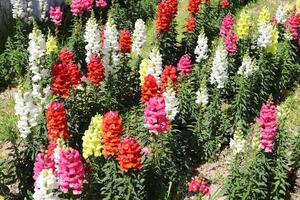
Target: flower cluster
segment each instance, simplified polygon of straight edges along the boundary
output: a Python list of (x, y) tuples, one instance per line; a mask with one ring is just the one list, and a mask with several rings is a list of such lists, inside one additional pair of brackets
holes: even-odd
[(229, 1), (230, 0), (221, 0), (220, 5), (221, 3), (221, 8), (224, 9), (225, 9), (229, 8), (229, 4), (230, 6)]
[(263, 24), (259, 26), (258, 31), (259, 37), (258, 35), (257, 43), (259, 47), (263, 48), (267, 48), (267, 47), (272, 45), (272, 32), (273, 28), (271, 24)]
[(288, 17), (288, 10), (286, 6), (284, 6), (280, 5), (277, 9), (275, 17), (276, 21), (280, 24), (285, 24), (286, 21)]
[(248, 37), (250, 29), (250, 27), (251, 23), (249, 14), (248, 14), (244, 11), (242, 12), (241, 13), (237, 22), (237, 29), (236, 27), (237, 36), (239, 39), (243, 39), (247, 37)]
[(46, 113), (47, 124), (48, 134), (48, 139), (50, 144), (56, 144), (56, 143), (59, 138), (64, 138), (62, 139), (67, 140), (69, 137), (68, 129), (67, 124), (67, 118), (65, 109), (63, 104), (55, 101), (49, 105), (47, 110)]
[(201, 177), (197, 179), (193, 178), (188, 184), (188, 191), (192, 193), (196, 193), (199, 192), (203, 194), (201, 195), (209, 195), (210, 193), (210, 187), (209, 183), (207, 179), (203, 178), (201, 178)]
[(276, 117), (276, 106), (271, 102), (270, 102), (267, 104), (262, 106), (261, 110), (260, 111), (260, 117), (256, 120), (260, 123), (261, 131), (261, 141), (260, 139), (261, 148), (267, 153), (271, 153), (273, 149), (274, 144), (276, 139), (278, 125)]
[(166, 116), (169, 121), (173, 121), (175, 118), (178, 112), (178, 110), (179, 102), (176, 96), (176, 93), (172, 86), (170, 88), (169, 86), (163, 94), (163, 96), (165, 100), (165, 110)]
[(56, 62), (52, 65), (51, 73), (53, 77), (52, 83), (51, 84), (51, 88), (54, 95), (59, 96), (63, 98), (68, 98), (70, 91), (71, 88), (76, 86), (80, 83), (81, 79), (81, 74), (79, 70), (77, 65), (74, 62), (74, 58), (72, 52), (68, 51), (67, 49), (63, 49), (59, 54), (59, 58), (60, 60)]
[(143, 85), (145, 80), (145, 76), (149, 74), (150, 63), (149, 65), (148, 59), (143, 59), (141, 62), (139, 71), (140, 77), (140, 85)]
[(194, 17), (190, 17), (190, 19), (189, 17), (185, 25), (184, 26), (188, 32), (193, 33), (195, 31), (196, 25), (196, 21)]
[(131, 53), (131, 46), (132, 42), (130, 33), (127, 29), (120, 31), (120, 37), (119, 41), (120, 47), (120, 52), (124, 54), (129, 53)]
[(237, 130), (234, 135), (233, 140), (231, 137), (230, 142), (230, 147), (235, 155), (237, 154), (245, 151), (246, 140), (243, 138), (243, 134), (241, 130)]
[(102, 120), (102, 116), (100, 115), (95, 115), (91, 120), (88, 130), (86, 130), (83, 137), (82, 136), (83, 144), (82, 143), (83, 151), (83, 157), (86, 158), (93, 155), (96, 157), (101, 156), (101, 150), (102, 148), (100, 134), (101, 136)]
[(298, 20), (296, 16), (289, 16), (287, 20), (285, 25), (286, 31), (286, 32), (290, 33), (291, 39), (293, 40), (297, 40), (299, 35), (298, 34), (298, 30), (300, 27), (300, 20)]
[(178, 1), (177, 3), (178, 0), (166, 0), (167, 4), (169, 4), (169, 5), (171, 8), (171, 12), (173, 16), (177, 14), (178, 8), (177, 9), (178, 5)]
[(121, 142), (119, 146), (119, 150), (118, 153), (117, 158), (116, 158), (119, 164), (121, 172), (127, 172), (131, 169), (135, 171), (140, 170), (141, 170), (142, 166), (141, 157), (141, 148), (139, 144), (134, 138), (126, 137)]
[(51, 21), (57, 26), (61, 26), (61, 24), (63, 20), (63, 12), (61, 11), (61, 7), (59, 6), (55, 6), (57, 7), (50, 7), (50, 8), (49, 12)]
[(259, 26), (265, 24), (269, 23), (271, 18), (271, 15), (269, 11), (267, 10), (269, 9), (263, 8), (260, 13), (258, 19), (258, 24)]
[(86, 63), (89, 63), (91, 57), (94, 55), (100, 56), (100, 48), (101, 50), (100, 41), (100, 31), (98, 25), (96, 21), (96, 19), (93, 14), (88, 20), (86, 24), (84, 36), (84, 39), (86, 43), (85, 49), (87, 53), (86, 56), (86, 60), (85, 58)]
[(162, 73), (161, 78), (161, 82), (160, 86), (161, 92), (165, 92), (170, 82), (171, 82), (173, 88), (176, 92), (177, 84), (177, 74), (176, 76), (177, 71), (175, 67), (171, 65), (167, 66), (166, 65)]
[(26, 138), (31, 132), (31, 128), (37, 125), (37, 120), (36, 122), (37, 117), (40, 113), (40, 108), (36, 105), (35, 105), (32, 97), (30, 93), (28, 92), (24, 93), (24, 94), (17, 92), (15, 95), (15, 111), (19, 118), (19, 120), (17, 124), (17, 127), (19, 131), (22, 138)]
[(117, 112), (107, 112), (102, 118), (102, 127), (101, 138), (104, 149), (103, 150), (103, 154), (105, 157), (114, 156), (117, 154), (119, 143), (120, 145), (120, 137), (123, 133), (122, 120), (118, 114)]
[(109, 21), (108, 21), (105, 26), (104, 33), (104, 38), (103, 47), (102, 51), (104, 56), (103, 58), (103, 62), (105, 66), (106, 70), (106, 74), (107, 73), (112, 71), (114, 66), (116, 66), (119, 62), (119, 52), (118, 33), (116, 27), (116, 26)]
[(92, 9), (93, 5), (93, 0), (72, 0), (71, 6), (69, 7), (71, 7), (71, 11), (74, 16), (78, 16), (84, 13), (84, 11), (90, 11)]
[(108, 5), (107, 4), (106, 0), (96, 0), (96, 7), (104, 8)]
[(191, 14), (197, 15), (199, 11), (199, 6), (201, 2), (201, 0), (189, 0), (188, 3), (188, 12)]
[(154, 97), (158, 95), (158, 86), (156, 80), (153, 75), (149, 74), (145, 77), (144, 82), (144, 83), (142, 87), (141, 97), (141, 101), (142, 103), (146, 103), (151, 97)]
[(180, 58), (180, 59), (177, 65), (177, 69), (180, 73), (182, 75), (187, 75), (192, 73), (192, 69), (191, 58), (188, 54), (184, 55)]
[(160, 76), (162, 72), (162, 55), (161, 55), (159, 50), (155, 48), (154, 48), (149, 55), (149, 59), (148, 61), (150, 65), (150, 67), (148, 69), (148, 73), (152, 74), (156, 80), (158, 85), (159, 83), (160, 85)]
[(199, 63), (203, 60), (207, 59), (208, 57), (208, 38), (206, 37), (204, 32), (203, 31), (199, 34), (197, 42), (197, 45), (194, 51), (194, 52), (196, 56), (196, 62)]
[(58, 191), (59, 186), (57, 178), (54, 174), (52, 169), (43, 169), (40, 174), (36, 180), (35, 185), (33, 197), (34, 200), (42, 200), (40, 199), (47, 200), (57, 200), (61, 199), (58, 197), (57, 189)]
[(105, 78), (105, 69), (102, 63), (101, 64), (101, 59), (97, 56), (92, 56), (89, 60), (89, 62), (87, 68), (88, 69), (87, 78), (91, 83), (97, 86), (101, 84), (101, 83)]
[(74, 195), (78, 195), (82, 193), (83, 189), (83, 185), (85, 178), (85, 173), (84, 168), (80, 154), (77, 150), (73, 149), (69, 147), (60, 152), (60, 157), (58, 165), (59, 170), (58, 171), (58, 180), (60, 188), (60, 190), (64, 193), (68, 193), (71, 188), (73, 190), (72, 191)]
[(44, 64), (46, 49), (46, 42), (44, 36), (41, 32), (41, 31), (34, 27), (32, 33), (29, 34), (29, 44), (28, 48), (29, 56), (29, 68), (32, 74), (32, 97), (37, 98), (42, 102), (40, 103), (44, 103), (48, 96), (50, 96), (50, 88), (48, 85), (44, 87), (43, 80), (47, 79), (49, 77), (49, 73)]
[(227, 68), (228, 68), (227, 52), (221, 44), (217, 49), (215, 55), (212, 66), (212, 71), (210, 77), (210, 83), (213, 84), (217, 83), (217, 88), (224, 88), (224, 84), (225, 82), (228, 78)]
[(43, 0), (38, 0), (39, 9), (39, 13), (40, 19), (44, 19), (46, 18), (46, 14), (48, 6), (48, 5), (47, 1)]
[(170, 127), (169, 121), (168, 121), (166, 112), (165, 111), (165, 101), (164, 97), (153, 97), (151, 98), (150, 98), (146, 105), (146, 107), (144, 110), (144, 124), (145, 128), (149, 129), (150, 132), (156, 134), (163, 133), (167, 133)]
[(56, 53), (58, 52), (57, 39), (57, 38), (49, 34), (47, 39), (46, 46), (47, 50), (46, 53), (47, 55), (51, 55)]
[(23, 19), (26, 15), (25, 8), (25, 2), (22, 0), (11, 0), (12, 8), (13, 19), (14, 18), (16, 19), (19, 18)]
[(199, 90), (196, 93), (196, 104), (203, 106), (206, 106), (209, 102), (209, 98), (206, 85), (206, 79), (203, 78), (203, 80), (201, 82)]
[(237, 38), (234, 33), (233, 31), (234, 29), (234, 19), (232, 15), (229, 14), (225, 16), (222, 22), (220, 29), (220, 35), (224, 38), (224, 42), (226, 47), (226, 49), (228, 52), (229, 53), (235, 53), (237, 50), (236, 44), (237, 40)]
[(173, 14), (173, 9), (169, 4), (168, 2), (163, 1), (161, 2), (160, 2), (157, 9), (156, 24), (156, 28), (158, 32), (168, 32), (170, 28), (172, 20)]
[(138, 55), (142, 54), (141, 53), (141, 49), (144, 45), (146, 41), (146, 28), (145, 23), (142, 19), (138, 19), (135, 23), (135, 28), (133, 34), (132, 51)]
[(248, 77), (252, 75), (254, 71), (254, 66), (250, 57), (248, 56), (250, 55), (245, 55), (242, 61), (242, 63), (238, 70), (238, 74), (243, 76)]
[(55, 172), (55, 166), (54, 159), (53, 155), (46, 153), (40, 153), (38, 154), (37, 154), (34, 165), (34, 169), (33, 170), (34, 174), (33, 179), (36, 181), (38, 178), (41, 172), (46, 169), (50, 169), (54, 171), (52, 172)]

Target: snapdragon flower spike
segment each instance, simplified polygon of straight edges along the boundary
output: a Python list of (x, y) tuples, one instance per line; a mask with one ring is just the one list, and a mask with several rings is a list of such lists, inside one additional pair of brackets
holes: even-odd
[(139, 71), (140, 77), (140, 85), (142, 86), (144, 84), (146, 75), (148, 75), (150, 70), (149, 71), (150, 65), (148, 61), (148, 59), (143, 59), (141, 62)]
[(188, 3), (188, 12), (191, 14), (197, 15), (199, 11), (199, 6), (201, 2), (200, 0), (189, 0)]
[(248, 56), (250, 55), (245, 55), (242, 61), (242, 63), (238, 70), (238, 74), (246, 77), (250, 77), (253, 74), (254, 70), (254, 66), (250, 57)]
[(53, 155), (46, 153), (38, 153), (36, 156), (33, 170), (34, 174), (33, 179), (36, 181), (38, 178), (43, 169), (49, 169), (53, 170), (54, 173), (55, 171), (55, 164)]
[(87, 76), (87, 78), (93, 85), (98, 86), (104, 81), (105, 77), (105, 69), (102, 63), (101, 64), (101, 59), (97, 56), (92, 56), (90, 59), (90, 61), (87, 67), (88, 71)]
[(300, 29), (300, 19), (299, 22), (296, 16), (289, 16), (287, 20), (285, 26), (286, 32), (290, 33), (292, 41), (293, 40), (297, 40), (299, 36), (298, 33), (298, 29)]
[(43, 20), (46, 18), (46, 14), (48, 6), (48, 5), (47, 1), (42, 0), (38, 0), (39, 11), (39, 15), (40, 19), (44, 19)]
[(228, 9), (230, 4), (229, 5), (229, 0), (221, 0), (221, 4), (220, 2), (221, 6), (221, 8), (224, 9)]
[(63, 98), (67, 98), (69, 96), (69, 92), (71, 85), (71, 83), (69, 77), (69, 71), (67, 67), (60, 62), (55, 62), (52, 66), (51, 73), (53, 77), (53, 80), (51, 84), (51, 89), (54, 95), (59, 96)]
[(197, 44), (196, 48), (195, 48), (194, 52), (196, 56), (196, 62), (199, 63), (203, 60), (207, 59), (208, 57), (208, 39), (205, 35), (204, 32), (201, 32), (198, 37)]
[(260, 145), (264, 152), (268, 153), (272, 153), (276, 138), (277, 133), (278, 125), (276, 117), (276, 106), (271, 102), (266, 103), (268, 104), (263, 105), (260, 111), (260, 117), (256, 120), (260, 123), (261, 131), (261, 136)]
[(57, 38), (49, 34), (48, 35), (48, 36), (46, 44), (47, 51), (46, 52), (47, 55), (51, 55), (58, 52)]
[(40, 113), (41, 110), (40, 110), (39, 106), (35, 105), (32, 96), (29, 92), (23, 93), (17, 92), (15, 95), (15, 112), (19, 119), (17, 126), (18, 129), (22, 138), (27, 138), (27, 137), (31, 132), (31, 128), (37, 125), (37, 117)]
[(135, 28), (133, 34), (132, 51), (138, 55), (142, 54), (141, 53), (141, 48), (145, 45), (146, 39), (146, 28), (145, 23), (142, 19), (138, 19), (135, 23)]
[(105, 8), (107, 7), (107, 3), (106, 0), (96, 0), (96, 7)]
[(93, 0), (72, 0), (71, 6), (69, 7), (71, 7), (71, 11), (74, 16), (79, 16), (83, 14), (85, 10), (86, 11), (90, 11), (92, 9), (93, 5)]
[(177, 69), (180, 73), (182, 75), (187, 75), (192, 73), (192, 69), (191, 58), (188, 54), (184, 55), (180, 58), (180, 59), (177, 65)]
[(114, 156), (117, 155), (118, 147), (120, 143), (120, 137), (123, 133), (122, 120), (118, 114), (117, 112), (113, 112), (111, 111), (107, 113), (102, 117), (102, 126), (101, 139), (103, 146), (103, 154), (106, 158), (110, 156)]
[(237, 22), (237, 26), (236, 31), (238, 39), (243, 39), (249, 36), (250, 27), (251, 23), (249, 14), (248, 14), (245, 11), (241, 12), (241, 13)]
[(173, 16), (177, 14), (178, 8), (177, 9), (178, 5), (178, 4), (177, 0), (166, 0), (167, 4), (169, 4), (169, 5), (171, 8), (171, 12)]
[(50, 8), (49, 12), (51, 21), (57, 26), (61, 26), (63, 19), (63, 12), (61, 11), (61, 7), (59, 6), (55, 6), (57, 7), (50, 7)]
[(34, 200), (58, 200), (61, 198), (59, 198), (57, 190), (58, 190), (59, 186), (57, 178), (54, 173), (52, 169), (43, 169), (37, 179), (35, 183), (35, 185), (33, 197)]
[(227, 52), (232, 54), (236, 53), (237, 49), (237, 44), (236, 46), (237, 41), (237, 37), (232, 33), (228, 34), (227, 34), (224, 39), (224, 41)]
[(153, 97), (158, 96), (158, 86), (156, 80), (153, 75), (149, 74), (145, 77), (144, 82), (144, 83), (142, 87), (141, 98), (141, 102), (145, 104), (149, 99)]
[(161, 83), (160, 85), (161, 93), (165, 92), (169, 84), (169, 81), (171, 81), (172, 86), (175, 91), (176, 91), (177, 87), (177, 71), (175, 67), (171, 65), (166, 65), (164, 69), (161, 76)]
[(174, 120), (178, 112), (178, 108), (179, 104), (178, 98), (176, 97), (176, 93), (172, 86), (170, 88), (169, 86), (163, 94), (163, 96), (165, 100), (165, 111), (167, 118), (170, 122)]
[(82, 75), (81, 74), (78, 68), (77, 64), (73, 63), (68, 63), (66, 67), (67, 67), (70, 81), (72, 87), (75, 87), (80, 83)]
[(228, 67), (228, 62), (227, 57), (228, 53), (227, 52), (222, 45), (221, 45), (217, 47), (217, 48), (214, 59), (212, 65), (212, 71), (210, 77), (210, 83), (213, 84), (217, 84), (217, 88), (221, 89), (224, 88), (224, 84), (225, 82), (228, 78), (228, 71), (227, 73)]
[(201, 177), (196, 179), (194, 177), (191, 181), (191, 182), (188, 183), (188, 191), (192, 193), (197, 193), (199, 192), (203, 194), (201, 195), (209, 195), (210, 193), (210, 186), (207, 179)]
[(130, 33), (127, 29), (120, 31), (119, 45), (120, 43), (120, 52), (124, 54), (129, 53), (131, 53), (131, 46), (132, 42)]
[(91, 120), (88, 130), (86, 130), (83, 137), (82, 138), (83, 142), (82, 147), (83, 145), (83, 156), (86, 160), (89, 156), (93, 156), (98, 157), (102, 155), (101, 150), (102, 150), (101, 137), (100, 139), (101, 134), (102, 124), (102, 116), (100, 115), (95, 115)]
[(12, 8), (12, 12), (14, 20), (15, 19), (19, 18), (22, 19), (26, 17), (26, 9), (25, 11), (26, 7), (25, 2), (22, 0), (11, 0)]
[(220, 36), (225, 37), (227, 35), (231, 33), (233, 33), (234, 27), (234, 22), (235, 24), (233, 16), (231, 14), (227, 14), (223, 19), (220, 27)]
[(195, 31), (196, 25), (196, 21), (194, 17), (190, 17), (184, 26), (184, 27), (189, 33), (193, 33)]
[(93, 14), (92, 15), (88, 20), (85, 27), (84, 39), (86, 44), (85, 49), (87, 53), (85, 61), (87, 62), (85, 63), (89, 63), (89, 60), (91, 56), (95, 55), (100, 56), (100, 52), (101, 48), (100, 43), (100, 32), (96, 19)]
[(163, 1), (161, 2), (160, 2), (157, 9), (156, 20), (156, 26), (157, 32), (161, 33), (162, 32), (168, 32), (170, 28), (172, 20), (173, 15), (172, 14), (173, 10), (171, 6), (169, 6), (168, 2)]
[(47, 110), (46, 113), (47, 126), (48, 132), (48, 137), (49, 143), (51, 143), (56, 144), (56, 143), (59, 138), (63, 138), (64, 140), (68, 140), (69, 136), (67, 124), (67, 118), (65, 109), (63, 104), (56, 101), (54, 101), (49, 105)]
[(119, 166), (121, 171), (126, 173), (127, 172), (130, 170), (137, 171), (142, 169), (142, 164), (141, 159), (142, 161), (141, 152), (141, 148), (139, 144), (136, 139), (128, 137), (125, 137), (121, 142), (118, 149), (117, 162), (118, 160)]
[(281, 5), (277, 8), (275, 18), (278, 23), (281, 24), (285, 24), (288, 18), (288, 10), (286, 6), (283, 6)]
[(152, 74), (155, 78), (158, 85), (160, 84), (160, 76), (163, 70), (162, 68), (163, 66), (162, 60), (162, 56), (160, 52), (157, 48), (154, 48), (149, 55), (149, 59), (148, 62), (150, 65), (150, 67), (148, 69), (148, 73)]
[(76, 150), (71, 148), (72, 147), (68, 147), (60, 152), (60, 157), (58, 165), (59, 167), (58, 176), (58, 180), (60, 188), (60, 190), (64, 193), (68, 193), (70, 189), (74, 195), (79, 195), (82, 193), (83, 189), (83, 185), (85, 178), (85, 172), (80, 153)]
[(168, 121), (166, 112), (165, 111), (165, 102), (164, 97), (152, 97), (148, 101), (144, 110), (144, 125), (149, 131), (149, 132), (157, 135), (162, 133), (166, 133), (169, 131), (170, 125), (169, 121)]
[(209, 102), (209, 98), (206, 86), (202, 86), (196, 93), (196, 102), (197, 104), (205, 107)]
[(63, 64), (67, 64), (73, 62), (75, 62), (73, 53), (67, 49), (62, 49), (59, 54), (59, 59)]

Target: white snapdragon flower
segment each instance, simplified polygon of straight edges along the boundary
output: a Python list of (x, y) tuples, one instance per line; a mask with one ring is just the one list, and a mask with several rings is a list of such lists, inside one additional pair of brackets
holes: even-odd
[(146, 27), (144, 21), (142, 19), (138, 19), (135, 23), (135, 28), (133, 34), (133, 40), (132, 47), (132, 51), (138, 55), (142, 54), (141, 53), (141, 49), (144, 45), (146, 41)]
[(176, 115), (178, 112), (178, 108), (179, 102), (176, 96), (176, 94), (173, 88), (169, 86), (163, 94), (165, 101), (165, 110), (167, 118), (169, 121), (173, 121), (175, 119)]
[(39, 5), (39, 9), (40, 19), (44, 19), (42, 20), (46, 19), (46, 14), (48, 5), (46, 0), (40, 0), (38, 1)]
[(37, 117), (40, 113), (40, 108), (36, 105), (35, 105), (32, 97), (30, 93), (28, 92), (24, 93), (24, 94), (16, 92), (15, 97), (15, 112), (19, 119), (17, 126), (18, 129), (22, 138), (26, 138), (31, 132), (31, 128), (37, 125), (37, 120), (36, 122)]
[(247, 77), (251, 76), (253, 73), (255, 69), (254, 64), (252, 62), (251, 58), (247, 55), (245, 56), (244, 56), (241, 66), (239, 68), (237, 73), (240, 75)]
[(110, 72), (112, 71), (114, 66), (118, 65), (119, 61), (120, 61), (119, 50), (118, 33), (115, 24), (111, 24), (111, 23), (109, 20), (106, 24), (104, 32), (104, 43), (102, 51), (104, 55), (103, 60), (106, 70), (106, 72)]
[(206, 87), (202, 87), (204, 88), (200, 88), (196, 93), (196, 103), (199, 105), (206, 106), (209, 102), (209, 98)]
[(152, 74), (155, 78), (159, 86), (160, 82), (160, 76), (163, 70), (162, 56), (157, 48), (154, 48), (150, 54), (149, 55), (149, 60), (148, 60), (150, 67), (148, 69), (147, 74)]
[(275, 18), (278, 22), (278, 23), (282, 24), (286, 24), (285, 23), (288, 18), (288, 11), (287, 7), (280, 5), (277, 9), (276, 13)]
[(263, 24), (259, 26), (258, 31), (259, 36), (258, 37), (257, 42), (258, 46), (262, 48), (266, 48), (272, 45), (272, 34), (273, 28), (271, 24)]
[(217, 47), (217, 48), (214, 59), (212, 65), (212, 71), (210, 77), (210, 83), (213, 84), (217, 84), (217, 88), (224, 88), (224, 84), (225, 82), (228, 78), (228, 71), (227, 73), (228, 66), (228, 62), (227, 57), (228, 53), (227, 52), (222, 45), (221, 45)]
[(58, 193), (57, 191), (59, 187), (59, 184), (57, 179), (53, 173), (52, 169), (43, 169), (37, 179), (35, 183), (35, 187), (33, 196), (34, 200), (59, 200)]
[(25, 18), (26, 14), (25, 7), (26, 9), (25, 2), (22, 0), (11, 0), (12, 8), (12, 10), (13, 18), (18, 19), (16, 18), (21, 18), (21, 19)]
[(230, 148), (234, 151), (232, 152), (236, 155), (237, 154), (245, 151), (246, 140), (244, 139), (243, 138), (241, 134), (240, 133), (236, 133), (235, 132), (233, 140), (231, 137), (230, 142)]
[(100, 43), (100, 31), (98, 25), (94, 16), (92, 15), (88, 20), (86, 24), (85, 30), (84, 39), (87, 44), (86, 44), (85, 48), (87, 52), (86, 59), (86, 63), (89, 63), (90, 58), (92, 55), (96, 55), (100, 56), (100, 48), (101, 50)]
[(44, 66), (44, 58), (46, 51), (46, 45), (45, 38), (41, 31), (34, 27), (33, 32), (29, 34), (29, 44), (28, 48), (29, 56), (29, 68), (32, 73), (32, 86), (33, 90), (32, 92), (32, 96), (39, 99), (43, 104), (45, 100), (50, 94), (50, 87), (48, 86), (47, 85), (44, 89), (41, 82), (50, 76), (49, 70)]
[(205, 35), (204, 33), (201, 33), (198, 37), (197, 45), (194, 52), (196, 56), (196, 62), (199, 63), (203, 60), (207, 59), (208, 57), (207, 52), (208, 54), (208, 39)]

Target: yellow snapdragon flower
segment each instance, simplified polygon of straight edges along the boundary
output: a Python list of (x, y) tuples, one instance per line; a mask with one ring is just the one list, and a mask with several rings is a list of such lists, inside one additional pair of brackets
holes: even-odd
[(249, 34), (250, 29), (250, 25), (251, 23), (249, 14), (246, 14), (246, 12), (242, 12), (240, 15), (240, 16), (237, 22), (237, 35), (238, 39), (242, 39), (246, 38)]
[(102, 149), (101, 138), (100, 134), (102, 126), (102, 116), (100, 115), (95, 115), (91, 120), (88, 130), (86, 130), (82, 139), (83, 141), (83, 156), (85, 159), (89, 157), (89, 156), (93, 156), (97, 157), (102, 155), (101, 151)]
[(296, 0), (296, 8), (299, 13), (300, 11), (300, 0)]
[(270, 22), (271, 15), (268, 9), (264, 8), (263, 8), (260, 13), (258, 19), (258, 25), (260, 25), (265, 24)]
[(143, 59), (140, 65), (140, 71), (139, 69), (140, 77), (140, 84), (143, 85), (144, 83), (144, 79), (147, 74), (148, 70), (149, 70), (150, 66), (148, 59)]
[(271, 45), (267, 47), (267, 51), (273, 54), (275, 53), (277, 49), (278, 43), (279, 34), (276, 28), (276, 27), (273, 26), (272, 33), (272, 45)]
[(47, 49), (46, 54), (50, 55), (58, 52), (57, 40), (56, 37), (52, 36), (53, 35), (48, 35), (47, 41), (46, 43), (46, 47)]

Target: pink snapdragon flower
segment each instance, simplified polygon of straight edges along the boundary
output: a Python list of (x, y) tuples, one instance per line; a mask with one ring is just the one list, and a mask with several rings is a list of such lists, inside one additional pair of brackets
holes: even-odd
[(165, 102), (164, 97), (153, 97), (149, 99), (149, 100), (144, 111), (144, 124), (145, 128), (149, 129), (150, 132), (156, 134), (163, 133), (167, 133), (170, 127), (169, 121), (167, 120), (167, 116), (165, 110)]
[(267, 104), (262, 106), (261, 110), (260, 111), (260, 117), (256, 120), (260, 123), (261, 131), (261, 141), (260, 139), (261, 148), (267, 153), (271, 153), (273, 149), (274, 144), (276, 139), (278, 125), (276, 117), (276, 107), (273, 103), (269, 103)]
[(50, 7), (49, 14), (50, 14), (50, 18), (53, 23), (55, 23), (56, 26), (60, 26), (63, 20), (63, 13), (60, 6), (56, 6), (58, 7)]
[(192, 73), (192, 69), (191, 58), (188, 54), (184, 55), (180, 58), (180, 59), (177, 65), (177, 70), (181, 73), (179, 74), (185, 75), (190, 74)]
[(38, 154), (37, 154), (34, 165), (34, 170), (33, 168), (34, 174), (33, 179), (36, 180), (43, 169), (53, 169), (51, 170), (55, 171), (55, 167), (54, 156), (46, 153), (40, 153)]
[(237, 50), (237, 44), (236, 46), (237, 41), (237, 37), (233, 34), (229, 34), (225, 36), (224, 40), (226, 49), (228, 53), (235, 53)]
[(71, 188), (73, 191), (73, 195), (78, 195), (82, 193), (84, 180), (85, 180), (85, 172), (80, 153), (76, 150), (70, 147), (66, 149), (61, 151), (58, 166), (58, 179), (61, 191), (66, 194)]
[(188, 184), (188, 191), (192, 193), (196, 193), (199, 192), (203, 194), (201, 195), (209, 195), (210, 193), (210, 187), (209, 183), (207, 179), (200, 177), (202, 178), (195, 179), (194, 177)]
[(221, 24), (220, 30), (220, 34), (223, 38), (224, 37), (228, 34), (233, 32), (234, 26), (234, 19), (232, 15), (229, 14), (225, 16)]
[(291, 17), (290, 15), (287, 20), (285, 26), (286, 32), (289, 32), (291, 35), (292, 40), (297, 40), (298, 36), (298, 28), (300, 28), (300, 21), (299, 23), (296, 16)]
[(106, 0), (96, 0), (96, 7), (104, 8), (108, 5), (107, 4)]
[(93, 7), (93, 0), (72, 0), (71, 7), (71, 12), (72, 12), (74, 16), (78, 16), (82, 14), (83, 14), (84, 11), (91, 11)]

